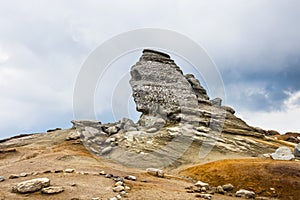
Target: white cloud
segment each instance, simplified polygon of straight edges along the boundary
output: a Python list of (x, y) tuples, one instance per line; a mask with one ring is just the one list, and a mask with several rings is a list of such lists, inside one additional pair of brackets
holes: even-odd
[(288, 97), (284, 102), (283, 110), (279, 111), (264, 112), (258, 111), (247, 111), (239, 112), (241, 117), (247, 122), (251, 125), (261, 127), (268, 130), (276, 130), (283, 134), (290, 131), (295, 132), (300, 132), (300, 125), (299, 121), (300, 117), (300, 91), (295, 91), (297, 92), (288, 92)]
[(5, 63), (9, 58), (9, 54), (4, 51), (3, 48), (2, 50), (0, 46), (0, 65)]

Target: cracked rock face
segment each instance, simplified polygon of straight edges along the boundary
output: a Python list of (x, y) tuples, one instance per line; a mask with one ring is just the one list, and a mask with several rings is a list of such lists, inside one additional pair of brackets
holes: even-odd
[[(131, 78), (130, 82), (137, 111), (142, 112), (143, 115), (157, 116), (163, 118), (164, 120), (171, 121), (175, 119), (175, 115), (179, 113), (185, 112), (186, 109), (193, 109), (198, 107), (198, 103), (197, 96), (194, 90), (200, 95), (205, 91), (193, 76), (188, 76), (188, 80), (183, 74), (179, 67), (174, 62), (169, 55), (152, 50), (145, 49), (140, 59), (131, 69)], [(203, 95), (205, 100), (209, 97)]]

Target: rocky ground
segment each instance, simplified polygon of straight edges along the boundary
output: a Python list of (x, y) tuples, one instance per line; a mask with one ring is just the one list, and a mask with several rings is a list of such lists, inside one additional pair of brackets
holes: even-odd
[[(199, 191), (191, 191), (190, 187), (194, 185), (198, 180), (209, 183), (211, 187), (215, 187), (225, 184), (230, 183), (234, 186), (234, 190), (224, 195), (214, 192), (213, 199), (236, 199), (233, 194), (240, 189), (246, 189), (257, 192), (255, 194), (269, 197), (265, 199), (298, 199), (300, 188), (300, 176), (299, 171), (300, 167), (300, 163), (295, 161), (275, 161), (267, 158), (261, 159), (232, 159), (244, 156), (238, 154), (232, 155), (220, 154), (213, 152), (206, 160), (207, 164), (193, 165), (190, 164), (181, 166), (177, 168), (164, 169), (164, 178), (154, 176), (147, 173), (146, 169), (138, 169), (125, 166), (104, 158), (94, 156), (81, 144), (80, 139), (74, 140), (69, 140), (68, 136), (75, 130), (69, 129), (22, 137), (5, 141), (0, 144), (1, 153), (0, 154), (0, 171), (5, 180), (1, 182), (0, 199), (98, 199), (107, 199), (118, 196), (119, 192), (113, 191), (117, 182), (113, 177), (106, 178), (106, 174), (111, 174), (118, 178), (129, 178), (125, 176), (134, 176), (137, 180), (130, 180), (124, 179), (123, 185), (125, 193), (121, 199), (201, 199)], [(63, 188), (63, 190), (56, 194), (43, 194), (41, 190), (31, 193), (21, 194), (12, 192), (12, 188), (17, 184), (26, 180), (31, 180), (38, 178), (49, 178), (51, 186)], [(221, 161), (212, 162), (209, 159)]]

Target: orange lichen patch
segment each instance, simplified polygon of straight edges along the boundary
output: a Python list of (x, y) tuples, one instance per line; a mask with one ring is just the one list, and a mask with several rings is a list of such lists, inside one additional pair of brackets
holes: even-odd
[[(181, 171), (180, 174), (183, 175), (188, 176), (194, 179), (210, 183), (212, 186), (216, 186), (229, 183), (233, 184), (236, 190), (241, 189), (245, 189), (255, 191), (258, 195), (267, 196), (275, 196), (282, 199), (289, 200), (296, 200), (300, 199), (300, 163), (293, 161), (278, 161), (263, 159), (236, 159), (234, 160), (223, 160), (201, 165), (194, 166)], [(275, 191), (269, 190), (274, 187)]]
[(87, 149), (82, 145), (73, 144), (73, 142), (71, 141), (66, 141), (56, 145), (52, 148), (54, 152), (59, 152), (64, 151), (64, 152), (68, 151), (77, 156), (80, 156), (93, 157)]

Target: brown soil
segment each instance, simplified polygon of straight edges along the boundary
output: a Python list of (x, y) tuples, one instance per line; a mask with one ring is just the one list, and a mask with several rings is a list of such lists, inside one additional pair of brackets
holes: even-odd
[[(137, 177), (137, 181), (125, 181), (132, 188), (124, 199), (130, 199), (151, 200), (155, 199), (172, 200), (187, 200), (197, 199), (194, 193), (187, 193), (185, 188), (194, 184), (193, 180), (184, 177), (183, 175), (208, 182), (212, 185), (217, 185), (230, 182), (238, 188), (252, 189), (261, 194), (270, 195), (269, 188), (274, 187), (278, 195), (282, 196), (288, 194), (285, 199), (298, 199), (300, 188), (299, 163), (293, 162), (277, 162), (266, 160), (247, 160), (237, 159), (233, 160), (212, 162), (216, 159), (221, 159), (222, 155), (228, 158), (238, 158), (242, 155), (227, 155), (215, 153), (210, 155), (211, 159), (206, 159), (205, 162), (211, 162), (203, 165), (193, 167), (187, 166), (183, 166), (179, 169), (169, 169), (165, 178), (160, 178), (151, 176), (145, 173), (145, 169), (130, 168), (103, 158), (92, 156), (79, 141), (65, 141), (66, 136), (71, 130), (62, 130), (48, 133), (15, 138), (0, 142), (0, 175), (6, 178), (5, 182), (0, 182), (0, 200), (30, 199), (45, 200), (59, 199), (70, 200), (73, 198), (77, 198), (81, 200), (91, 199), (95, 197), (105, 200), (116, 195), (112, 190), (114, 181), (98, 174), (103, 170), (108, 173), (124, 177), (128, 175), (133, 175)], [(65, 191), (59, 194), (53, 195), (44, 195), (39, 192), (28, 194), (16, 194), (11, 192), (11, 188), (17, 183), (28, 179), (46, 177), (51, 180), (51, 185), (63, 186)], [(213, 200), (234, 200), (239, 198), (215, 194)], [(9, 175), (14, 174), (19, 174), (24, 172), (29, 173), (28, 177), (22, 177), (15, 179), (8, 179)], [(63, 170), (68, 168), (73, 168), (77, 172), (69, 174), (63, 173), (54, 173), (54, 170)], [(185, 169), (179, 174), (180, 169)], [(34, 176), (32, 172), (38, 172)]]
[[(118, 195), (112, 191), (114, 181), (98, 174), (103, 170), (107, 173), (109, 173), (123, 177), (129, 175), (133, 175), (137, 177), (137, 181), (130, 181), (126, 180), (126, 184), (132, 188), (124, 199), (141, 200), (151, 200), (155, 199), (172, 200), (190, 200), (195, 199), (195, 194), (186, 193), (185, 187), (193, 185), (193, 183), (178, 176), (168, 176), (164, 178), (153, 177), (145, 173), (145, 169), (138, 169), (126, 167), (103, 158), (97, 158), (93, 156), (77, 141), (65, 141), (64, 139), (70, 130), (63, 130), (44, 134), (31, 136), (19, 137), (0, 142), (0, 149), (3, 150), (0, 154), (0, 175), (6, 178), (5, 182), (0, 182), (0, 200), (19, 200), (24, 199), (47, 200), (55, 200), (59, 199), (68, 200), (75, 198), (82, 200), (89, 200), (96, 197), (105, 200)], [(65, 191), (59, 194), (53, 195), (45, 195), (38, 192), (27, 194), (17, 194), (11, 192), (11, 188), (16, 184), (23, 181), (43, 177), (49, 178), (52, 186), (63, 186)], [(22, 177), (15, 179), (7, 179), (12, 174), (19, 174), (24, 172), (29, 173), (28, 177)], [(73, 168), (77, 172), (69, 174), (61, 172), (54, 173), (55, 170), (63, 170), (68, 168)], [(234, 197), (227, 197), (220, 195), (215, 195), (214, 200), (234, 200)], [(12, 148), (16, 150), (10, 151), (5, 151)], [(33, 176), (32, 172), (38, 172)]]
[[(236, 189), (245, 189), (254, 191), (258, 194), (264, 196), (274, 196), (286, 200), (300, 200), (300, 163), (293, 161), (275, 161), (267, 159), (236, 159), (232, 160), (228, 160), (218, 161), (202, 165), (194, 166), (183, 170), (179, 173), (197, 180), (201, 180), (215, 186), (230, 183), (234, 185)], [(270, 188), (274, 188), (275, 192), (271, 192)]]

